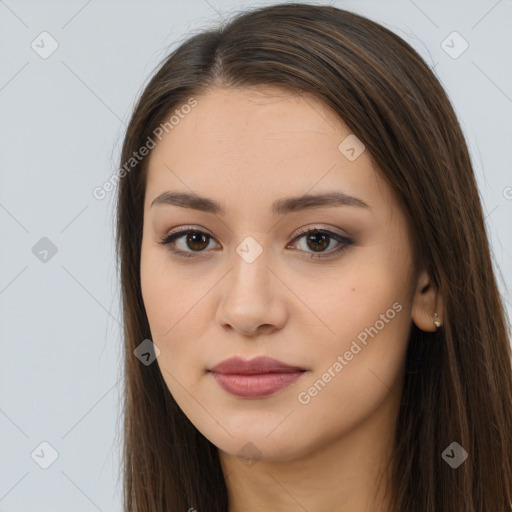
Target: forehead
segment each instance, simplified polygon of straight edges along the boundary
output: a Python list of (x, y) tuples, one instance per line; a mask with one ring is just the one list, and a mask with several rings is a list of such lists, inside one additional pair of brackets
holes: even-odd
[[(216, 149), (216, 153), (227, 155), (240, 155), (242, 149), (247, 156), (261, 155), (261, 149), (273, 150), (273, 157), (280, 152), (286, 154), (281, 144), (286, 142), (286, 150), (294, 146), (297, 154), (302, 153), (305, 148), (301, 148), (301, 141), (316, 139), (316, 143), (324, 142), (325, 149), (332, 145), (333, 140), (328, 140), (325, 136), (332, 135), (335, 140), (351, 132), (339, 117), (320, 100), (309, 94), (272, 88), (259, 89), (215, 89), (204, 95), (197, 97), (197, 105), (181, 119), (171, 132), (182, 138), (194, 138), (195, 134), (201, 134), (203, 146), (208, 145), (209, 150)], [(172, 135), (168, 140), (173, 146)]]
[(257, 198), (260, 206), (266, 199), (270, 203), (283, 196), (296, 196), (308, 193), (328, 192), (335, 189), (354, 196), (382, 194), (382, 187), (370, 156), (365, 149), (355, 160), (348, 159), (339, 147), (351, 135), (351, 131), (333, 111), (313, 95), (268, 87), (256, 89), (216, 89), (195, 98), (198, 103), (179, 119), (151, 152), (148, 170), (146, 206), (158, 194), (168, 189), (178, 190), (224, 199), (235, 208), (251, 206), (251, 198)]

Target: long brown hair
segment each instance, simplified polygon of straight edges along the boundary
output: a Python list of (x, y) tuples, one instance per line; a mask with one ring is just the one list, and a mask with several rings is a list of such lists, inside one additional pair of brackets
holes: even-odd
[[(140, 264), (147, 157), (125, 166), (172, 111), (213, 87), (253, 87), (270, 85), (312, 93), (332, 108), (365, 145), (376, 163), (376, 168), (394, 191), (409, 220), (417, 266), (426, 268), (444, 300), (443, 326), (437, 333), (426, 333), (412, 325), (407, 357), (405, 380), (393, 458), (393, 512), (503, 512), (512, 510), (512, 381), (510, 327), (495, 278), (478, 190), (466, 142), (451, 104), (437, 78), (414, 49), (388, 29), (362, 16), (330, 6), (285, 3), (246, 11), (218, 27), (205, 30), (188, 38), (161, 63), (140, 96), (126, 131), (121, 158), (125, 171), (119, 179), (116, 244), (122, 291), (125, 348), (124, 375), (124, 511), (159, 512), (185, 510), (224, 512), (228, 510), (227, 490), (216, 447), (199, 432), (175, 403), (156, 364), (145, 365), (133, 354), (137, 346), (151, 335), (141, 294)], [(459, 443), (470, 456), (455, 470), (443, 460), (442, 453), (453, 442)]]

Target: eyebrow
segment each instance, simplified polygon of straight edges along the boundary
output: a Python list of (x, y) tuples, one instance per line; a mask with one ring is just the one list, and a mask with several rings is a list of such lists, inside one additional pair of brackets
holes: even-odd
[[(371, 209), (367, 203), (360, 199), (341, 192), (331, 192), (313, 195), (309, 194), (295, 197), (283, 198), (275, 201), (272, 205), (272, 212), (277, 215), (280, 215), (311, 208), (339, 206), (348, 206)], [(219, 202), (212, 199), (200, 196), (194, 193), (184, 192), (176, 192), (166, 191), (158, 196), (152, 201), (151, 206), (160, 205), (172, 205), (181, 207), (194, 209), (223, 216), (226, 212)]]

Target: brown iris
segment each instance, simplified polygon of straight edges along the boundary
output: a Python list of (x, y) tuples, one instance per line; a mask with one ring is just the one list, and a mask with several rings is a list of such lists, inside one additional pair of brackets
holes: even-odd
[[(308, 246), (313, 250), (318, 250), (316, 249), (322, 250), (329, 246), (329, 236), (323, 233), (317, 233), (312, 233), (307, 236), (307, 240)], [(309, 245), (311, 240), (314, 240), (313, 246)]]
[(200, 251), (204, 249), (208, 246), (209, 240), (209, 235), (202, 233), (189, 233), (186, 238), (186, 242), (188, 247), (195, 251)]

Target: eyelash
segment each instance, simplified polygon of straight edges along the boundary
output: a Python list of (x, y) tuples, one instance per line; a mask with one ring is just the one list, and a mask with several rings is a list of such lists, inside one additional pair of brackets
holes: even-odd
[[(301, 238), (310, 234), (323, 234), (336, 241), (342, 244), (337, 248), (327, 253), (310, 253), (306, 252), (310, 258), (315, 259), (328, 258), (338, 254), (349, 246), (353, 244), (353, 241), (329, 230), (317, 228), (311, 228), (307, 229), (301, 229), (292, 242), (296, 242)], [(214, 238), (202, 230), (185, 227), (174, 233), (164, 235), (158, 243), (162, 245), (170, 245), (167, 249), (170, 252), (184, 258), (196, 258), (202, 256), (195, 256), (194, 253), (201, 253), (206, 251), (191, 251), (191, 252), (172, 249), (170, 246), (175, 240), (189, 234), (203, 234), (212, 239)]]

